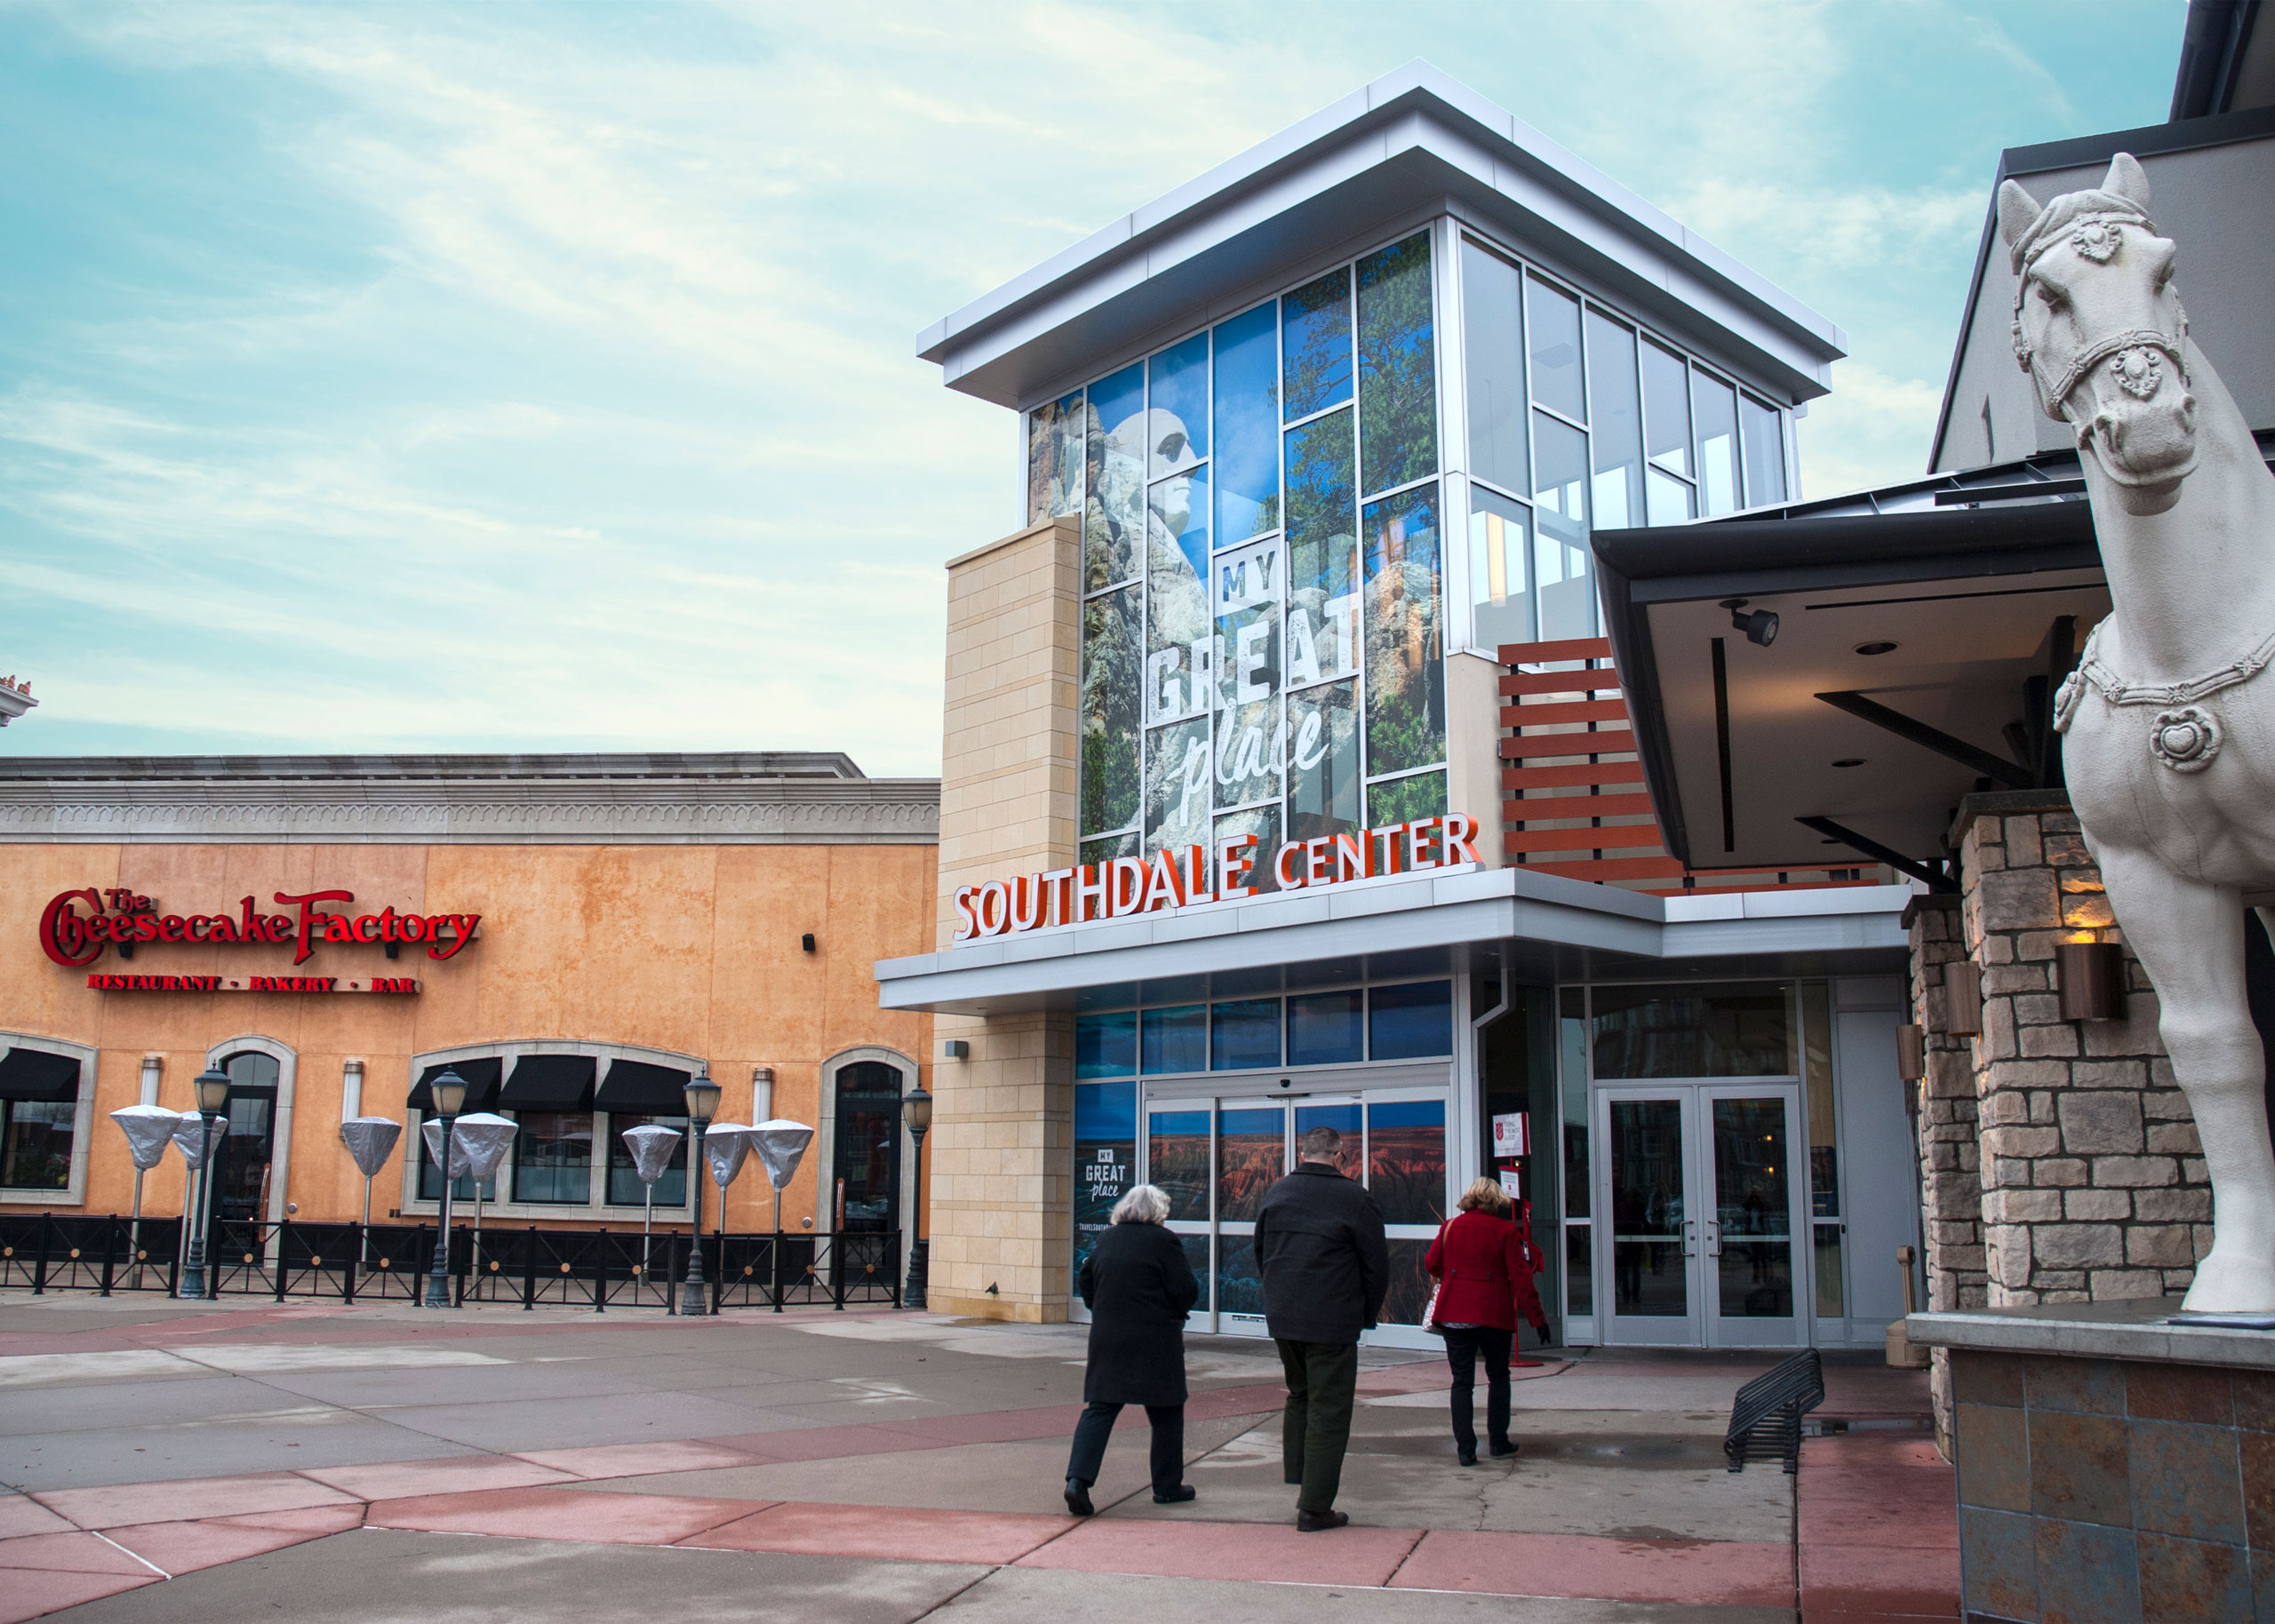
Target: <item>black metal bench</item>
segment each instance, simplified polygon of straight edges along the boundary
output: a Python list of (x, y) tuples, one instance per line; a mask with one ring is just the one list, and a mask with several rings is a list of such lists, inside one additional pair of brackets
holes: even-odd
[(1741, 1472), (1747, 1461), (1782, 1458), (1785, 1473), (1797, 1472), (1803, 1416), (1821, 1405), (1825, 1397), (1819, 1353), (1813, 1348), (1802, 1350), (1742, 1386), (1736, 1394), (1731, 1420), (1723, 1446), (1730, 1473)]

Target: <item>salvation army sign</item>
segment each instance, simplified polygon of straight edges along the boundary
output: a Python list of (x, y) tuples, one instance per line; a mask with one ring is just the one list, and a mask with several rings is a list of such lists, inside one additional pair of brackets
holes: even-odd
[(434, 960), (450, 959), (472, 938), (482, 915), (400, 913), (390, 905), (379, 913), (354, 916), (316, 908), (318, 903), (353, 904), (355, 895), (346, 889), (273, 895), (275, 903), (297, 906), (293, 915), (257, 912), (251, 895), (242, 898), (235, 912), (180, 915), (159, 912), (149, 898), (121, 887), (99, 890), (91, 888), (62, 892), (48, 903), (38, 925), (41, 947), (53, 962), (69, 968), (92, 964), (110, 944), (129, 948), (147, 943), (296, 944), (295, 965), (310, 959), (317, 943), (419, 943)]
[[(1149, 859), (1122, 857), (958, 889), (954, 897), (957, 941), (1142, 914), (1256, 896), (1255, 872), (1259, 838), (1249, 833), (1217, 842), (1213, 851), (1201, 845), (1161, 848)], [(1477, 863), (1477, 819), (1452, 814), (1283, 844), (1273, 861), (1273, 876), (1282, 891), (1316, 888), (1388, 875), (1422, 872)]]

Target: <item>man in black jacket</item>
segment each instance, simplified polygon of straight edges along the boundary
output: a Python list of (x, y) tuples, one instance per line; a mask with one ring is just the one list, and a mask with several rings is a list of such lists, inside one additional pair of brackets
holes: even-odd
[(1257, 1214), (1253, 1244), (1264, 1289), (1268, 1329), (1278, 1345), (1289, 1392), (1283, 1420), (1283, 1465), (1286, 1482), (1300, 1487), (1297, 1527), (1303, 1532), (1347, 1524), (1348, 1515), (1333, 1509), (1353, 1411), (1359, 1334), (1376, 1325), (1388, 1286), (1388, 1257), (1384, 1220), (1369, 1193), (1335, 1165), (1343, 1137), (1332, 1127), (1318, 1126), (1301, 1136), (1298, 1167), (1267, 1190)]

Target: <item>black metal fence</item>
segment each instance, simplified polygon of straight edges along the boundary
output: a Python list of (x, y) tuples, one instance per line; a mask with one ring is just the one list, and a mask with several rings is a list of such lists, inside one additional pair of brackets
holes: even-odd
[[(690, 1238), (683, 1232), (567, 1230), (453, 1225), (447, 1271), (453, 1301), (611, 1308), (648, 1306), (679, 1312), (690, 1264)], [(206, 1265), (212, 1294), (327, 1299), (422, 1301), (435, 1258), (434, 1226), (222, 1220), (206, 1240)], [(899, 1302), (901, 1246), (898, 1234), (728, 1234), (702, 1237), (701, 1280), (709, 1310)], [(179, 1294), (183, 1266), (180, 1219), (0, 1213), (0, 1289)]]

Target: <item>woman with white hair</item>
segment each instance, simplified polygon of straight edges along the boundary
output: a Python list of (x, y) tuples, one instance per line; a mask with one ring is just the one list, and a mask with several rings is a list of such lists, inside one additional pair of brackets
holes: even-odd
[(1150, 1423), (1152, 1482), (1155, 1503), (1175, 1503), (1194, 1500), (1197, 1491), (1183, 1483), (1183, 1410), (1187, 1395), (1181, 1337), (1185, 1319), (1201, 1293), (1179, 1238), (1165, 1228), (1170, 1204), (1162, 1190), (1147, 1183), (1130, 1190), (1112, 1209), (1110, 1227), (1100, 1236), (1080, 1270), (1077, 1286), (1091, 1313), (1084, 1397), (1087, 1407), (1075, 1427), (1065, 1490), (1066, 1505), (1078, 1517), (1095, 1514), (1089, 1489), (1096, 1482), (1116, 1419), (1125, 1404), (1143, 1404)]

